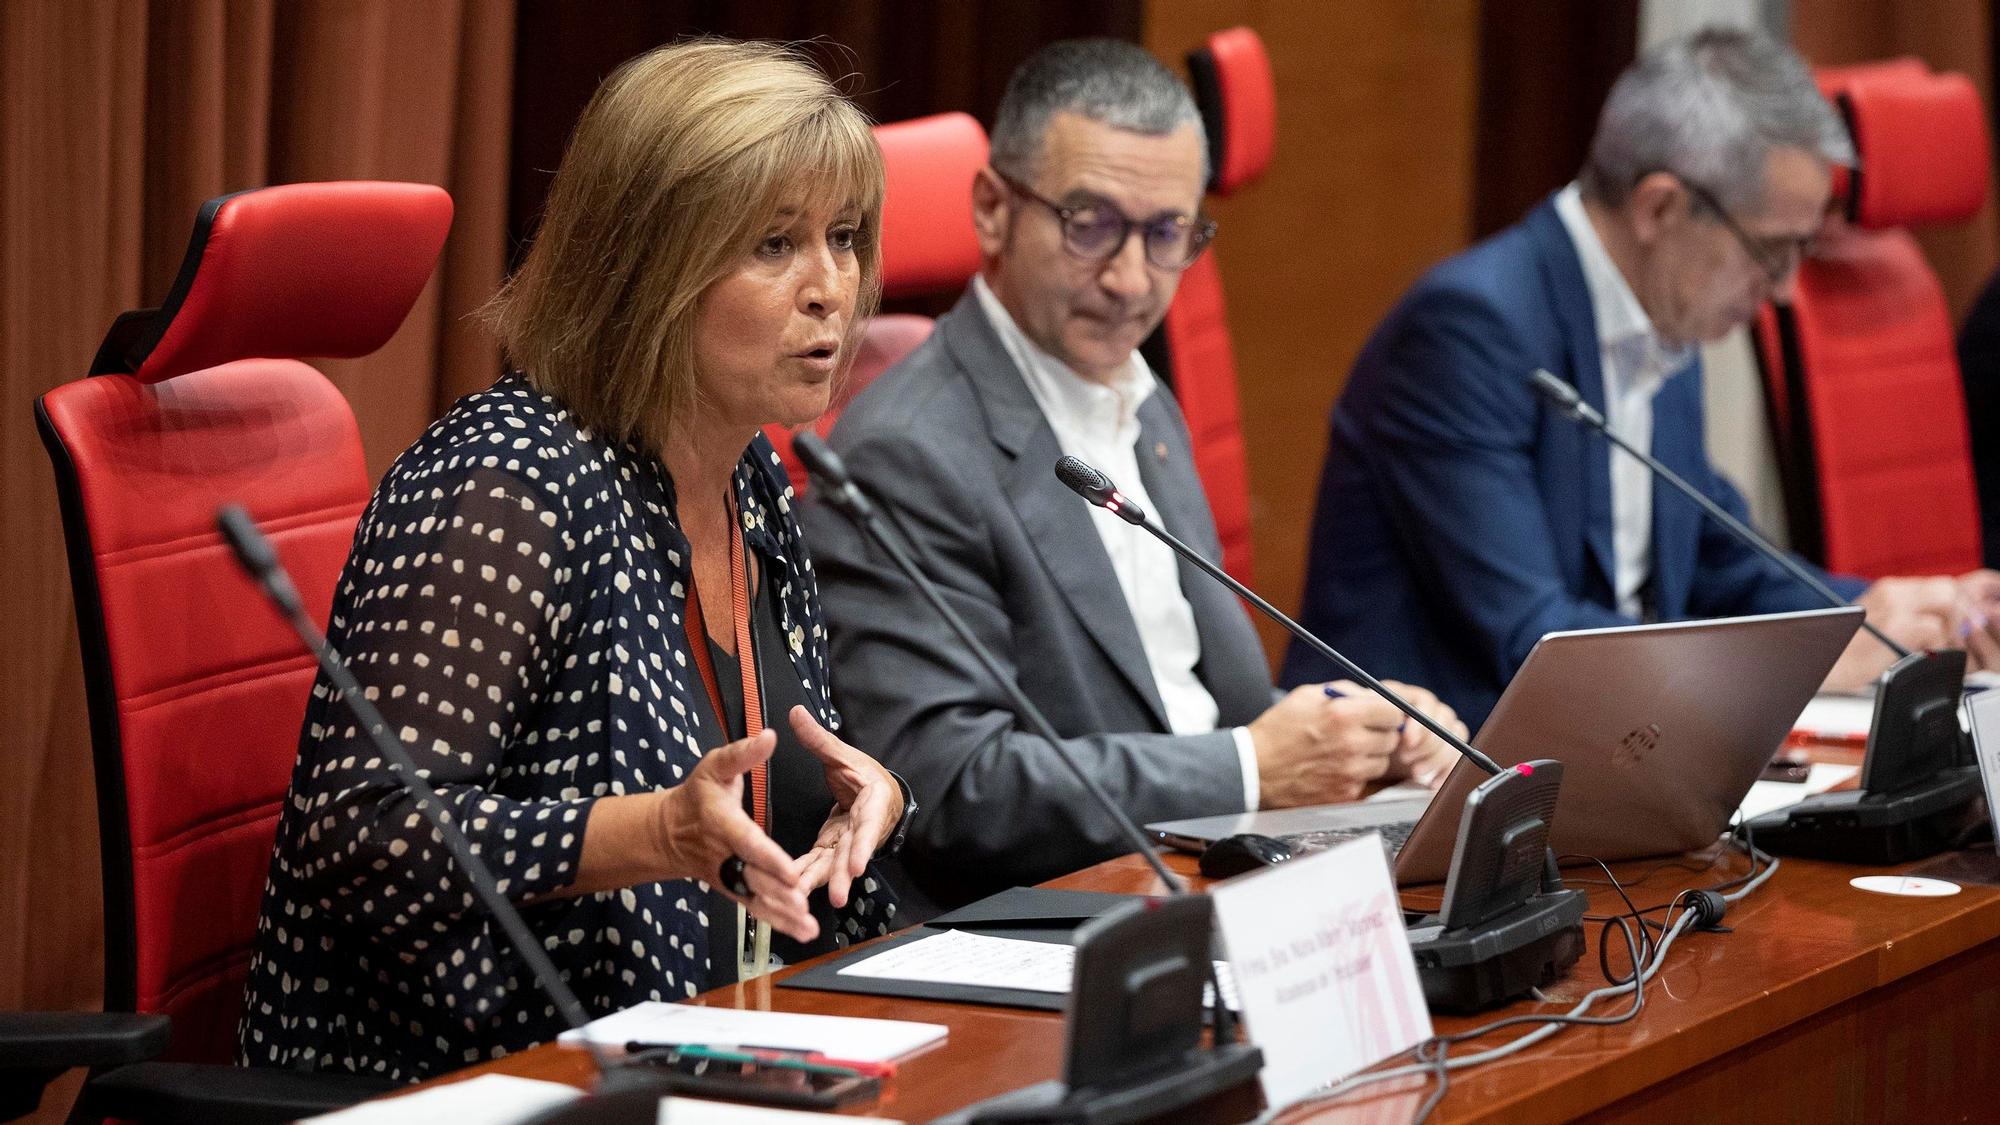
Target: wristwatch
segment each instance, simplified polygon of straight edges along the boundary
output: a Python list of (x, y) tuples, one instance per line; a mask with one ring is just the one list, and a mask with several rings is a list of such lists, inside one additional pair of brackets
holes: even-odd
[(904, 845), (910, 824), (919, 807), (910, 786), (905, 779), (892, 770), (887, 770), (900, 788), (903, 805), (901, 815), (892, 832), (875, 855), (892, 857), (899, 854)]

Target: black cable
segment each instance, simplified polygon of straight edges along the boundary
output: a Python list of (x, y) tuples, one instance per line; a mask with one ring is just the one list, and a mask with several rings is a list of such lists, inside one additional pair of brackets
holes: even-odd
[[(1611, 976), (1604, 937), (1608, 935), (1610, 923), (1616, 919), (1628, 918), (1638, 923), (1642, 930), (1644, 955), (1649, 958), (1655, 945), (1654, 932), (1664, 933), (1671, 918), (1671, 912), (1691, 894), (1701, 891), (1723, 894), (1749, 884), (1768, 868), (1770, 857), (1755, 849), (1752, 831), (1744, 824), (1737, 824), (1731, 833), (1750, 861), (1749, 871), (1704, 888), (1683, 890), (1667, 903), (1640, 909), (1624, 893), (1617, 880), (1605, 871), (1608, 882), (1591, 879), (1573, 879), (1569, 882), (1593, 885), (1610, 885), (1619, 890), (1628, 910), (1612, 915), (1585, 914), (1584, 920), (1606, 924), (1600, 935), (1599, 953), (1600, 969), (1609, 981), (1620, 984), (1625, 982)], [(1706, 864), (1686, 868), (1695, 871), (1709, 870), (1718, 864), (1725, 852), (1719, 849)], [(1669, 861), (1650, 868), (1632, 881), (1642, 882), (1669, 866), (1676, 865)], [(1649, 915), (1667, 912), (1667, 920), (1655, 921)], [(1582, 856), (1565, 856), (1595, 863), (1604, 868), (1601, 862)]]
[(1603, 861), (1590, 856), (1568, 855), (1560, 858), (1580, 859), (1597, 866), (1604, 874), (1609, 886), (1614, 889), (1626, 906), (1626, 912), (1605, 916), (1585, 915), (1585, 920), (1601, 922), (1598, 949), (1600, 971), (1606, 981), (1614, 985), (1624, 985), (1633, 978), (1613, 976), (1608, 959), (1608, 939), (1612, 925), (1616, 924), (1625, 930), (1628, 946), (1634, 945), (1626, 918), (1639, 922), (1640, 929), (1632, 961), (1633, 971), (1636, 975), (1645, 961), (1651, 957), (1655, 947), (1651, 927), (1620, 881)]
[[(1660, 861), (1626, 880), (1629, 884), (1639, 884), (1670, 868), (1675, 868), (1692, 875), (1702, 874), (1714, 869), (1726, 852), (1726, 848), (1720, 842), (1706, 861), (1696, 863), (1684, 855)], [(1567, 883), (1594, 886), (1610, 886), (1609, 881), (1586, 878), (1569, 878)]]

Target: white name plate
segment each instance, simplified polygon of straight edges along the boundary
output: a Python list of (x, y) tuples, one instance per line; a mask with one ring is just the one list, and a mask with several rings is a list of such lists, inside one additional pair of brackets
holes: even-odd
[(1265, 1054), (1260, 1080), (1267, 1103), (1278, 1107), (1430, 1038), (1432, 1027), (1380, 839), (1374, 834), (1222, 884), (1210, 891), (1231, 964), (1249, 1037)]

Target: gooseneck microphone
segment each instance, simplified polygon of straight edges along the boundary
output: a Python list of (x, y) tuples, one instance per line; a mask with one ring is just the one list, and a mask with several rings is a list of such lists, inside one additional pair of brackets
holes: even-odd
[[(1641, 451), (1611, 428), (1602, 413), (1586, 402), (1576, 388), (1544, 369), (1536, 369), (1528, 379), (1532, 388), (1551, 402), (1562, 415), (1600, 434), (1698, 505), (1702, 510), (1763, 557), (1779, 566), (1791, 577), (1814, 591), (1831, 606), (1842, 607), (1852, 604), (1750, 526), (1742, 522), (1648, 452)], [(1912, 652), (1864, 619), (1860, 627), (1902, 659), (1910, 656)]]
[(1284, 627), (1287, 631), (1413, 719), (1489, 775), (1498, 775), (1502, 769), (1487, 755), (1447, 730), (1373, 676), (1148, 517), (1143, 508), (1119, 491), (1105, 474), (1075, 456), (1064, 456), (1055, 464), (1055, 474), (1061, 482), (1090, 502), (1151, 533), (1178, 554)]
[[(537, 987), (550, 999), (571, 1029), (582, 1029), (590, 1019), (512, 903), (497, 888), (491, 872), (474, 851), (469, 840), (446, 812), (442, 798), (426, 781), (404, 747), (388, 735), (385, 720), (304, 609), (295, 585), (269, 542), (243, 507), (231, 504), (219, 510), (216, 524), (242, 566), (269, 597), (360, 721), (380, 756), (392, 766), (398, 781), (415, 799), (416, 809), (434, 829), (488, 915), (498, 924), (527, 966)], [(589, 1035), (579, 1036), (599, 1074), (601, 1092), (611, 1092), (606, 1080), (612, 1075), (636, 1075), (632, 1069), (615, 1066)]]
[[(1000, 666), (996, 658), (949, 605), (909, 552), (884, 529), (880, 516), (848, 472), (842, 459), (810, 427), (794, 435), (793, 449), (809, 473), (819, 483), (824, 498), (859, 527), (885, 553), (979, 663), (1035, 734), (1042, 738), (1083, 785), (1090, 797), (1111, 819), (1129, 847), (1147, 863), (1171, 897), (1187, 895), (1186, 887), (1165, 865), (1139, 828), (1075, 757), (1043, 713)], [(1234, 1018), (1211, 962), (1207, 976), (1214, 995), (1214, 1043), (1218, 1049), (1235, 1041)]]
[[(1812, 798), (1750, 822), (1759, 847), (1772, 853), (1875, 864), (1902, 863), (1958, 846), (1964, 812), (1981, 795), (1970, 743), (1956, 721), (1966, 662), (1965, 650), (1950, 648), (1913, 653), (1864, 619), (1861, 627), (1899, 657), (1878, 679), (1858, 794)], [(1761, 556), (1835, 607), (1851, 604), (1789, 556), (1650, 455), (1624, 440), (1572, 385), (1539, 368), (1528, 379), (1530, 386), (1566, 417), (1597, 432), (1672, 485)]]

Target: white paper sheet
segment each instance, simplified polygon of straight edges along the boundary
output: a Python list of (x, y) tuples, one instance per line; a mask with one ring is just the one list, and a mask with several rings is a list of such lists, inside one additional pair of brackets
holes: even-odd
[(1875, 701), (1873, 695), (1859, 696), (1822, 693), (1811, 699), (1794, 723), (1794, 730), (1798, 735), (1829, 741), (1850, 741), (1865, 738), (1871, 728)]
[(1368, 802), (1389, 802), (1421, 799), (1427, 801), (1435, 796), (1436, 790), (1428, 785), (1421, 785), (1411, 781), (1406, 781), (1393, 785), (1387, 786), (1363, 799)]
[[(1071, 987), (1076, 949), (1069, 945), (990, 936), (957, 930), (949, 930), (899, 945), (867, 958), (841, 967), (839, 975), (1066, 994)], [(1232, 1009), (1239, 1006), (1226, 963), (1218, 961), (1215, 966)]]
[(842, 1058), (873, 1062), (894, 1059), (943, 1040), (949, 1029), (939, 1024), (733, 1009), (658, 1002), (646, 1002), (591, 1022), (581, 1031), (563, 1031), (558, 1041), (574, 1045), (586, 1031), (599, 1044), (621, 1047), (632, 1042), (667, 1044), (747, 1045), (804, 1051), (819, 1051)]
[(1755, 782), (1739, 806), (1738, 818), (1747, 820), (1791, 806), (1811, 796), (1826, 792), (1859, 773), (1859, 766), (1818, 763), (1811, 765), (1807, 780), (1803, 783), (1762, 780)]
[(581, 1096), (583, 1092), (569, 1085), (498, 1074), (485, 1075), (388, 1099), (368, 1102), (307, 1120), (301, 1125), (429, 1125), (446, 1120), (463, 1125), (510, 1125)]
[(901, 1125), (897, 1120), (878, 1117), (833, 1117), (825, 1113), (704, 1100), (682, 1097), (666, 1097), (660, 1103), (656, 1125), (825, 1125), (828, 1121), (886, 1123), (890, 1125)]

